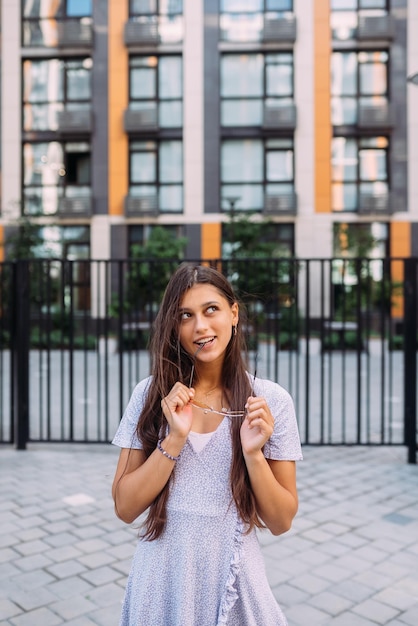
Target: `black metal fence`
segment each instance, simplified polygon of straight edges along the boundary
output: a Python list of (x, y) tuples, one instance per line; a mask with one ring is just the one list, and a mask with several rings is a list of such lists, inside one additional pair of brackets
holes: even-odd
[[(257, 358), (258, 376), (272, 378), (289, 390), (295, 401), (302, 440), (304, 444), (327, 444), (406, 445), (409, 463), (416, 463), (417, 295), (418, 259), (279, 259), (236, 259), (206, 261), (229, 277), (247, 313), (246, 329), (250, 369)], [(80, 442), (108, 442), (111, 438), (135, 384), (149, 373), (150, 363), (147, 345), (158, 304), (169, 277), (179, 261), (110, 261), (41, 259), (0, 264), (0, 441), (24, 448), (27, 442), (51, 441)]]

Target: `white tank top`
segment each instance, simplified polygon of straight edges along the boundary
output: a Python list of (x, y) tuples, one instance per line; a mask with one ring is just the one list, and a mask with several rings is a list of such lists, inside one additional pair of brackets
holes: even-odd
[(188, 438), (193, 447), (196, 452), (200, 452), (206, 445), (214, 434), (215, 431), (207, 433), (198, 433), (190, 430)]

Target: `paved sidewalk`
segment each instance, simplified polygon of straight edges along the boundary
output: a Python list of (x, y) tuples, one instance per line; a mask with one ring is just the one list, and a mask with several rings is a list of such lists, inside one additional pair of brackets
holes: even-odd
[[(265, 532), (261, 536), (269, 580), (291, 626), (372, 626), (377, 624), (391, 626), (418, 626), (418, 466), (407, 466), (405, 448), (323, 448), (304, 447), (305, 460), (298, 465), (300, 508), (292, 530), (286, 536), (274, 537)], [(63, 624), (70, 626), (117, 626), (124, 586), (135, 544), (135, 529), (126, 526), (114, 516), (110, 492), (118, 451), (111, 446), (49, 445), (30, 445), (26, 452), (0, 447), (0, 625), (5, 626), (52, 626)]]

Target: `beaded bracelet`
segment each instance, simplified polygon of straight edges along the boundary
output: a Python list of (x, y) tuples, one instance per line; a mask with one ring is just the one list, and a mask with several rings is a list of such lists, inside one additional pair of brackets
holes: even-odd
[(173, 461), (178, 461), (180, 458), (181, 454), (180, 454), (177, 456), (173, 456), (166, 451), (162, 446), (162, 439), (159, 439), (157, 443), (157, 447), (158, 449), (164, 456)]

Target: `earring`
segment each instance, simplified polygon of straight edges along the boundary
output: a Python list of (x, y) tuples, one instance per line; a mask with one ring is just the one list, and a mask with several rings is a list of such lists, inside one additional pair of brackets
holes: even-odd
[(233, 335), (236, 336), (237, 332), (237, 325), (234, 325), (233, 328)]

